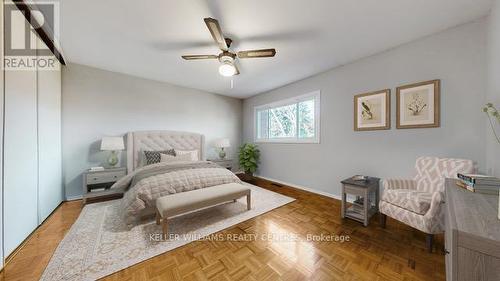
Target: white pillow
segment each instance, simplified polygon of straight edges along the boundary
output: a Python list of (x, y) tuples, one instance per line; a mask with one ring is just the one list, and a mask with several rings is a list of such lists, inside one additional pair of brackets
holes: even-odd
[(188, 162), (192, 161), (191, 159), (191, 155), (189, 154), (180, 155), (176, 156), (165, 154), (160, 154), (161, 158), (161, 162)]
[(198, 150), (175, 150), (177, 156), (184, 155), (190, 155), (190, 157), (191, 161), (199, 161), (198, 152)]

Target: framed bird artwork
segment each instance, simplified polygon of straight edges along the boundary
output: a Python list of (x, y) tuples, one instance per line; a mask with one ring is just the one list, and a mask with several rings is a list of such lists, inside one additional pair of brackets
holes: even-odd
[(386, 89), (384, 90), (362, 94), (354, 96), (354, 131), (381, 130), (385, 130), (390, 129), (391, 124), (390, 119), (390, 97), (391, 89)]

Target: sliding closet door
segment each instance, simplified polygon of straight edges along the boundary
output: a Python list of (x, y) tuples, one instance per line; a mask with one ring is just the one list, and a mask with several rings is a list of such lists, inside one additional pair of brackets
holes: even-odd
[[(19, 71), (5, 70), (5, 111), (4, 146), (4, 247), (6, 256), (10, 254), (36, 227), (38, 223), (37, 207), (38, 203), (37, 196), (38, 175), (37, 156), (37, 74), (36, 70), (25, 70)], [(12, 32), (24, 32), (25, 17), (21, 17), (12, 22)]]
[(23, 71), (7, 71), (5, 73), (5, 119), (4, 152), (4, 229), (5, 255), (10, 254), (32, 231), (38, 225), (37, 207), (38, 203), (37, 196), (38, 169), (37, 162), (37, 120), (36, 71), (29, 70)]
[[(4, 257), (3, 248), (3, 186), (3, 181), (1, 180), (0, 181), (0, 268), (3, 268)], [(4, 105), (4, 80), (3, 69), (0, 73), (0, 143), (3, 143), (3, 127)], [(0, 5), (0, 61), (4, 61), (4, 44), (3, 11), (3, 5)], [(0, 179), (3, 177), (3, 147), (4, 146), (0, 145)]]
[[(38, 70), (37, 88), (38, 96), (38, 169), (39, 172), (38, 199), (39, 223), (42, 223), (53, 210), (59, 205), (63, 198), (62, 179), (61, 123), (61, 74), (60, 70)], [(47, 48), (42, 40), (38, 40), (38, 48)]]

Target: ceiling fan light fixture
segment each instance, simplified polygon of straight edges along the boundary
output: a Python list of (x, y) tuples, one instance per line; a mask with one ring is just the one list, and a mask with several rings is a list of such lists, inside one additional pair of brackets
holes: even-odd
[(219, 73), (223, 76), (228, 77), (232, 76), (236, 74), (236, 69), (232, 63), (228, 62), (223, 62), (219, 67)]

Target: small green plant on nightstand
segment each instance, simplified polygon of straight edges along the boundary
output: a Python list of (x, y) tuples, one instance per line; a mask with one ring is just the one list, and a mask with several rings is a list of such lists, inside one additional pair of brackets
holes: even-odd
[(260, 152), (258, 148), (255, 144), (246, 143), (241, 146), (239, 150), (239, 164), (243, 169), (247, 177), (251, 178), (253, 177), (253, 173), (257, 170), (260, 156)]
[(483, 108), (483, 112), (485, 112), (487, 114), (490, 124), (492, 130), (494, 135), (495, 136), (498, 143), (500, 143), (500, 138), (496, 132), (495, 127), (493, 123), (492, 118), (496, 119), (499, 124), (500, 122), (500, 113), (492, 103), (487, 103)]

